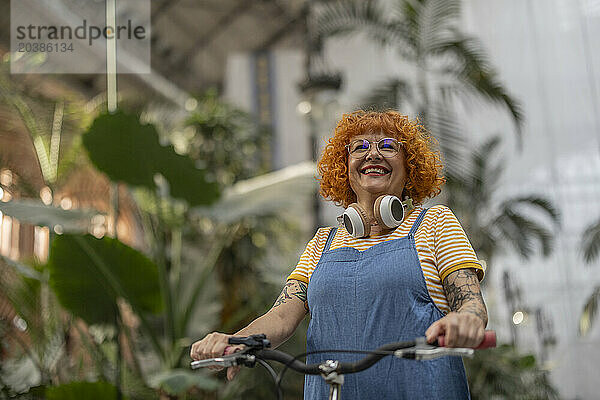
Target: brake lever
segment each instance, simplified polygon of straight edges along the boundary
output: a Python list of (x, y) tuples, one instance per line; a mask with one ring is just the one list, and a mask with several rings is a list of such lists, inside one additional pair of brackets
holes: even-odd
[[(227, 342), (232, 345), (245, 345), (247, 349), (227, 355), (209, 359), (194, 361), (190, 364), (191, 368), (195, 369), (214, 366), (226, 368), (239, 365), (250, 367), (254, 367), (256, 363), (256, 359), (255, 355), (246, 352), (251, 351), (260, 350), (271, 347), (270, 341), (266, 339), (266, 335), (262, 334), (257, 334), (246, 337), (230, 337)], [(226, 352), (229, 346), (225, 347)]]
[(214, 358), (202, 360), (193, 361), (190, 365), (192, 369), (199, 369), (199, 368), (216, 366), (226, 368), (234, 366), (241, 365), (249, 367), (254, 367), (256, 360), (256, 356), (251, 354), (239, 353), (240, 352), (232, 354)]
[(416, 344), (414, 347), (396, 350), (393, 354), (399, 358), (404, 358), (420, 360), (429, 360), (445, 356), (458, 356), (473, 357), (474, 353), (474, 349), (466, 348), (456, 348), (440, 347), (428, 344), (425, 337), (420, 337), (415, 340)]

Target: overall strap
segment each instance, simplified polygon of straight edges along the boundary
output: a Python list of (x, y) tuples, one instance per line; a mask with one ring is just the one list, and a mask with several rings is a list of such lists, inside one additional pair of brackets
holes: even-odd
[(424, 208), (420, 213), (419, 215), (413, 224), (410, 230), (409, 235), (414, 235), (416, 232), (420, 224), (425, 216), (426, 212), (427, 212), (428, 208)]
[(337, 230), (337, 227), (333, 227), (329, 233), (325, 246), (323, 252), (328, 251), (330, 247), (332, 241), (334, 237)]

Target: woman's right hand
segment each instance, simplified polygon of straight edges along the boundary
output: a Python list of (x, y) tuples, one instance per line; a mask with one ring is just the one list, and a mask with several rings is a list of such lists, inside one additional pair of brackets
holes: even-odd
[[(225, 355), (231, 354), (244, 348), (244, 345), (232, 345), (228, 344), (228, 338), (234, 336), (218, 332), (212, 332), (204, 337), (204, 338), (192, 344), (190, 351), (190, 357), (194, 360), (199, 360), (218, 357)], [(239, 371), (241, 367), (237, 366), (235, 367), (229, 367), (227, 371), (227, 379), (232, 380)], [(209, 367), (210, 369), (217, 370), (222, 370), (222, 367)]]

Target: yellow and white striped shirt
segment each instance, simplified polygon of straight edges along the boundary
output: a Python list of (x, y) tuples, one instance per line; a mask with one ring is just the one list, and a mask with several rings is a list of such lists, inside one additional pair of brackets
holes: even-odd
[[(479, 280), (483, 280), (484, 272), (483, 263), (479, 262), (471, 245), (461, 225), (456, 217), (448, 207), (440, 205), (432, 207), (428, 210), (415, 234), (415, 240), (418, 256), (430, 296), (437, 306), (446, 315), (450, 310), (443, 288), (442, 282), (450, 273), (463, 268), (472, 268), (476, 270)], [(363, 251), (374, 245), (406, 236), (423, 208), (419, 206), (412, 211), (398, 228), (391, 233), (356, 239), (350, 236), (344, 227), (338, 229), (331, 243), (330, 249), (350, 247)], [(308, 244), (293, 272), (289, 275), (288, 279), (295, 279), (309, 284), (310, 277), (320, 259), (332, 227), (320, 228)]]

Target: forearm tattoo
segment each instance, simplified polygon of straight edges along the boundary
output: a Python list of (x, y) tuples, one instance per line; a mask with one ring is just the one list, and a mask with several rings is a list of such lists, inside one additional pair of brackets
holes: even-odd
[(481, 319), (484, 325), (487, 325), (487, 310), (481, 292), (478, 279), (475, 271), (471, 269), (461, 269), (448, 275), (444, 280), (443, 285), (449, 305), (452, 311), (459, 312), (466, 312), (474, 314)]
[(277, 307), (291, 299), (295, 297), (303, 302), (306, 313), (310, 310), (308, 309), (307, 294), (307, 285), (303, 282), (295, 280), (289, 280), (285, 285), (280, 295), (273, 306), (273, 308)]

